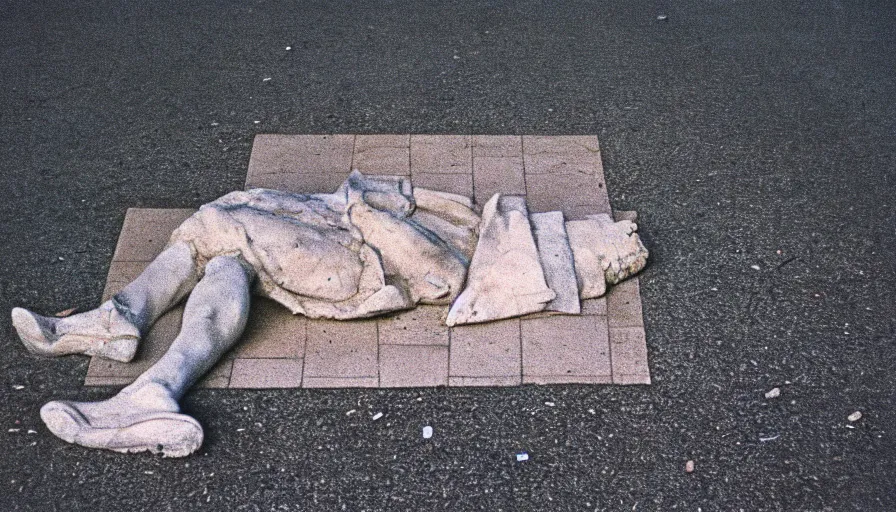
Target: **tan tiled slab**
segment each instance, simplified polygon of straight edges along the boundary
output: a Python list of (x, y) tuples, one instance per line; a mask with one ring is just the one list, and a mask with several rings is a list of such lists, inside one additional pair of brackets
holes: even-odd
[(491, 387), (516, 386), (521, 383), (521, 379), (519, 375), (496, 377), (475, 377), (449, 376), (449, 386), (454, 387)]
[(613, 371), (613, 382), (619, 384), (650, 384), (650, 376), (648, 364), (648, 358), (645, 334), (643, 327), (615, 327), (609, 329)]
[(304, 357), (307, 319), (301, 316), (294, 315), (286, 308), (268, 299), (253, 296), (250, 312), (249, 320), (241, 342), (231, 351), (232, 357), (244, 359), (259, 358), (290, 358), (294, 359)]
[(536, 383), (541, 382), (590, 382), (597, 380), (609, 380), (611, 373), (611, 366), (606, 317), (591, 315), (584, 316), (557, 316), (528, 319), (523, 320), (521, 324), (523, 365), (523, 381)]
[(412, 174), (418, 173), (437, 174), (470, 174), (472, 170), (472, 157), (471, 136), (463, 135), (411, 135), (410, 140), (411, 168)]
[(250, 179), (269, 174), (346, 174), (350, 171), (355, 140), (355, 135), (290, 135), (260, 134), (255, 136), (247, 174)]
[(478, 204), (483, 204), (496, 193), (500, 193), (508, 195), (525, 195), (526, 188), (522, 161), (521, 157), (495, 157), (489, 156), (473, 157), (473, 172), (475, 200)]
[(472, 154), (474, 158), (479, 157), (522, 157), (522, 136), (474, 135), (472, 138)]
[(520, 319), (509, 319), (489, 323), (458, 326), (451, 328), (451, 343), (449, 375), (453, 377), (514, 377), (518, 379), (521, 373), (520, 332)]
[(328, 193), (336, 191), (349, 175), (349, 171), (324, 174), (297, 174), (291, 173), (267, 174), (249, 177), (246, 182), (245, 189), (260, 188), (266, 188), (304, 194), (324, 192)]
[(378, 387), (379, 383), (378, 377), (312, 377), (305, 375), (303, 381), (303, 388), (373, 388)]
[(472, 174), (443, 174), (421, 173), (412, 173), (411, 181), (414, 186), (452, 193), (462, 195), (469, 197), (473, 197), (473, 178)]
[[(650, 384), (650, 378), (638, 283), (636, 278), (612, 289), (607, 297), (582, 301), (582, 316), (543, 316), (449, 329), (440, 322), (446, 308), (429, 306), (373, 320), (345, 322), (311, 320), (291, 315), (285, 308), (263, 299), (253, 299), (253, 313), (242, 342), (201, 380), (198, 387), (310, 387), (327, 388), (395, 386), (511, 386), (524, 382), (542, 384)], [(494, 192), (517, 194), (527, 192), (531, 211), (562, 210), (567, 219), (579, 219), (592, 214), (610, 212), (597, 137), (357, 135), (259, 136), (254, 143), (246, 185), (309, 193), (335, 191), (353, 167), (370, 174), (411, 174), (414, 185), (471, 196), (482, 204)], [(129, 209), (103, 295), (104, 300), (133, 280), (164, 247), (173, 229), (195, 209)], [(182, 310), (181, 306), (161, 319), (144, 341), (134, 363), (126, 364), (97, 359), (90, 362), (84, 385), (125, 386), (162, 355), (178, 332)], [(635, 212), (616, 211), (616, 218), (634, 220)]]
[(282, 388), (291, 388), (300, 387), (302, 379), (302, 359), (234, 359), (233, 368), (230, 380), (230, 387), (237, 388), (254, 388), (259, 389)]
[(448, 384), (449, 350), (447, 346), (380, 345), (379, 361), (380, 371), (380, 387), (422, 387), (443, 386)]
[(378, 324), (379, 341), (380, 345), (437, 345), (448, 346), (450, 341), (449, 334), (449, 328), (443, 323), (442, 318), (447, 314), (447, 307), (423, 305), (414, 309), (379, 318), (376, 320)]
[(331, 321), (327, 320), (307, 320), (307, 339), (305, 361), (305, 377), (335, 377), (339, 378), (352, 377), (378, 377), (378, 341), (376, 320)]
[(185, 219), (194, 213), (196, 209), (165, 209), (131, 208), (127, 210), (121, 234), (112, 261), (152, 261), (164, 248), (168, 242), (171, 234)]
[(639, 279), (634, 277), (616, 285), (610, 288), (606, 298), (609, 327), (643, 327), (643, 320), (639, 287)]
[(385, 175), (410, 175), (410, 135), (357, 135), (355, 141), (354, 155), (351, 168), (366, 174)]

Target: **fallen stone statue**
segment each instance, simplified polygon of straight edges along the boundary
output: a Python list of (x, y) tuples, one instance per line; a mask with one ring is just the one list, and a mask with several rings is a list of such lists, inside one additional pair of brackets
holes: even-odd
[(413, 187), (405, 177), (366, 176), (354, 171), (335, 193), (305, 195), (262, 189), (233, 192), (204, 206), (175, 230), (167, 247), (133, 282), (95, 310), (63, 318), (44, 317), (18, 307), (12, 310), (12, 321), (26, 347), (33, 353), (49, 356), (84, 354), (128, 362), (134, 357), (140, 339), (160, 316), (187, 297), (181, 330), (163, 357), (113, 398), (97, 402), (52, 401), (41, 407), (41, 417), (51, 432), (69, 443), (124, 452), (150, 451), (172, 457), (187, 456), (202, 444), (203, 428), (194, 418), (180, 413), (179, 400), (239, 339), (249, 315), (250, 291), (278, 302), (295, 313), (314, 318), (350, 319), (369, 317), (425, 304), (449, 305), (446, 325), (484, 322), (538, 312), (579, 314), (580, 300), (602, 296), (610, 286), (642, 270), (649, 255), (635, 232), (638, 226), (628, 221), (613, 222), (606, 213), (566, 222), (561, 212), (528, 213), (524, 197), (495, 195), (482, 208), (481, 215), (468, 197)]

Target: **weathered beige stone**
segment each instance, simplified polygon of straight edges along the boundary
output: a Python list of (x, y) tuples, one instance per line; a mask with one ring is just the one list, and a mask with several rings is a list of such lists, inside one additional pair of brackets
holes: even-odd
[(636, 234), (637, 225), (629, 221), (613, 222), (608, 215), (595, 215), (585, 220), (567, 221), (566, 226), (576, 266), (576, 272), (581, 298), (586, 299), (602, 296), (606, 291), (606, 284), (615, 284), (640, 271), (646, 264), (648, 252)]
[(524, 199), (518, 196), (503, 196), (496, 194), (484, 207), (479, 239), (469, 272), (466, 288), (452, 305), (446, 320), (447, 325), (484, 322), (542, 311), (548, 303), (556, 297), (555, 293), (547, 286), (532, 232)]
[(545, 311), (551, 311), (570, 314), (578, 314), (581, 310), (573, 256), (566, 232), (563, 214), (559, 212), (530, 214), (534, 234), (540, 260), (548, 287), (557, 295), (545, 308)]

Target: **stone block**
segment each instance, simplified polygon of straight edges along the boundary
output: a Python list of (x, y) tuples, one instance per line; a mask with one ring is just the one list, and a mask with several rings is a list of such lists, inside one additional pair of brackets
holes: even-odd
[(527, 201), (532, 212), (562, 211), (567, 220), (573, 220), (587, 213), (609, 213), (610, 209), (608, 197), (602, 183), (592, 176), (577, 174), (564, 175), (542, 174), (533, 175), (526, 172)]
[(440, 136), (428, 135), (411, 135), (410, 141), (411, 169), (412, 174), (422, 173), (433, 174), (472, 174), (472, 158), (471, 137), (466, 135), (444, 135)]
[(597, 136), (592, 135), (578, 136), (539, 136), (531, 135), (522, 137), (523, 150), (527, 155), (546, 154), (556, 153), (575, 156), (580, 155), (593, 155), (601, 153)]
[(443, 192), (447, 192), (461, 195), (467, 197), (473, 197), (473, 178), (472, 174), (437, 174), (418, 172), (412, 173), (411, 181), (414, 186)]
[(607, 316), (607, 302), (606, 297), (600, 297), (598, 298), (582, 300), (581, 303), (581, 315), (590, 315)]
[(380, 375), (380, 387), (427, 387), (448, 385), (449, 348), (445, 346), (381, 345), (379, 357)]
[(305, 375), (303, 382), (303, 388), (328, 388), (332, 389), (339, 388), (374, 388), (378, 387), (379, 381), (378, 377), (312, 377)]
[[(565, 382), (587, 382), (587, 379), (610, 377), (611, 367), (607, 327), (604, 317), (591, 315), (585, 316), (557, 316), (528, 319), (521, 321), (523, 365), (523, 382), (548, 382), (547, 377), (563, 377)], [(582, 377), (586, 380), (576, 380), (571, 377)]]
[(521, 157), (473, 157), (473, 188), (475, 192), (475, 199), (478, 204), (484, 204), (496, 193), (501, 193), (505, 195), (525, 195), (526, 189), (522, 161)]
[(449, 328), (443, 323), (442, 319), (447, 312), (447, 307), (441, 306), (420, 305), (413, 309), (377, 319), (379, 336), (379, 344), (384, 345), (422, 345), (449, 346)]
[(472, 154), (474, 158), (479, 157), (522, 157), (522, 138), (518, 136), (473, 135), (472, 140)]
[(258, 389), (291, 388), (300, 387), (302, 382), (302, 359), (234, 359), (229, 388), (253, 388)]
[(305, 360), (305, 378), (316, 377), (367, 377), (378, 378), (378, 348), (376, 320), (333, 321), (329, 320), (307, 320), (307, 336)]
[(519, 377), (521, 369), (520, 334), (520, 319), (509, 319), (489, 323), (458, 326), (451, 329), (451, 343), (449, 375), (453, 377)]
[(521, 375), (513, 375), (511, 376), (489, 377), (475, 377), (449, 376), (449, 386), (454, 387), (495, 387), (516, 386), (521, 384)]
[(232, 357), (244, 359), (257, 358), (304, 358), (307, 319), (302, 316), (294, 315), (284, 307), (271, 300), (259, 297), (252, 297), (252, 301), (248, 323), (240, 341), (231, 352)]
[(264, 188), (304, 194), (329, 193), (335, 192), (348, 176), (350, 172), (334, 172), (326, 174), (303, 174), (291, 173), (267, 174), (247, 177), (246, 189), (257, 188)]
[(626, 280), (616, 285), (611, 286), (607, 294), (606, 298), (608, 322), (610, 327), (636, 327), (643, 326), (643, 318), (641, 300), (639, 289), (639, 279), (635, 277)]
[(609, 332), (613, 372), (613, 382), (618, 384), (631, 383), (650, 384), (650, 374), (648, 364), (648, 358), (645, 333), (643, 327), (611, 327)]
[(347, 175), (351, 169), (352, 156), (355, 139), (355, 135), (294, 135), (260, 134), (255, 137), (249, 163), (247, 177), (247, 188), (253, 188), (249, 184), (261, 176), (273, 174), (336, 174)]
[(126, 213), (123, 226), (112, 261), (150, 262), (164, 249), (167, 244), (171, 234), (182, 222), (196, 211), (195, 209), (165, 209), (129, 208)]
[(409, 135), (358, 135), (355, 140), (354, 155), (352, 163), (352, 169), (357, 170), (365, 174), (382, 175), (410, 175), (410, 162)]

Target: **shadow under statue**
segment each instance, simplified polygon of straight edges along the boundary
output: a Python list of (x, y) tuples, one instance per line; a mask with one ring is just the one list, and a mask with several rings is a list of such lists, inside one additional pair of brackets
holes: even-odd
[(128, 362), (134, 357), (140, 339), (163, 314), (187, 297), (181, 330), (162, 358), (112, 398), (96, 402), (51, 401), (41, 408), (41, 417), (52, 433), (70, 443), (122, 452), (150, 451), (174, 458), (189, 455), (201, 446), (204, 430), (193, 417), (180, 413), (179, 400), (238, 340), (247, 322), (251, 292), (276, 300), (294, 313), (314, 318), (354, 319), (412, 308), (418, 304), (450, 305), (445, 322), (450, 325), (490, 321), (539, 312), (579, 314), (580, 300), (604, 295), (608, 284), (615, 284), (644, 268), (648, 254), (636, 233), (637, 225), (628, 221), (613, 222), (607, 214), (592, 215), (583, 220), (566, 221), (561, 212), (528, 213), (524, 197), (495, 195), (479, 210), (468, 197), (413, 187), (405, 177), (366, 176), (354, 171), (335, 193), (306, 195), (262, 189), (234, 192), (207, 204), (175, 230), (166, 249), (133, 281), (98, 309), (64, 318), (44, 317), (18, 307), (12, 310), (13, 325), (29, 351), (46, 356), (84, 354)]

